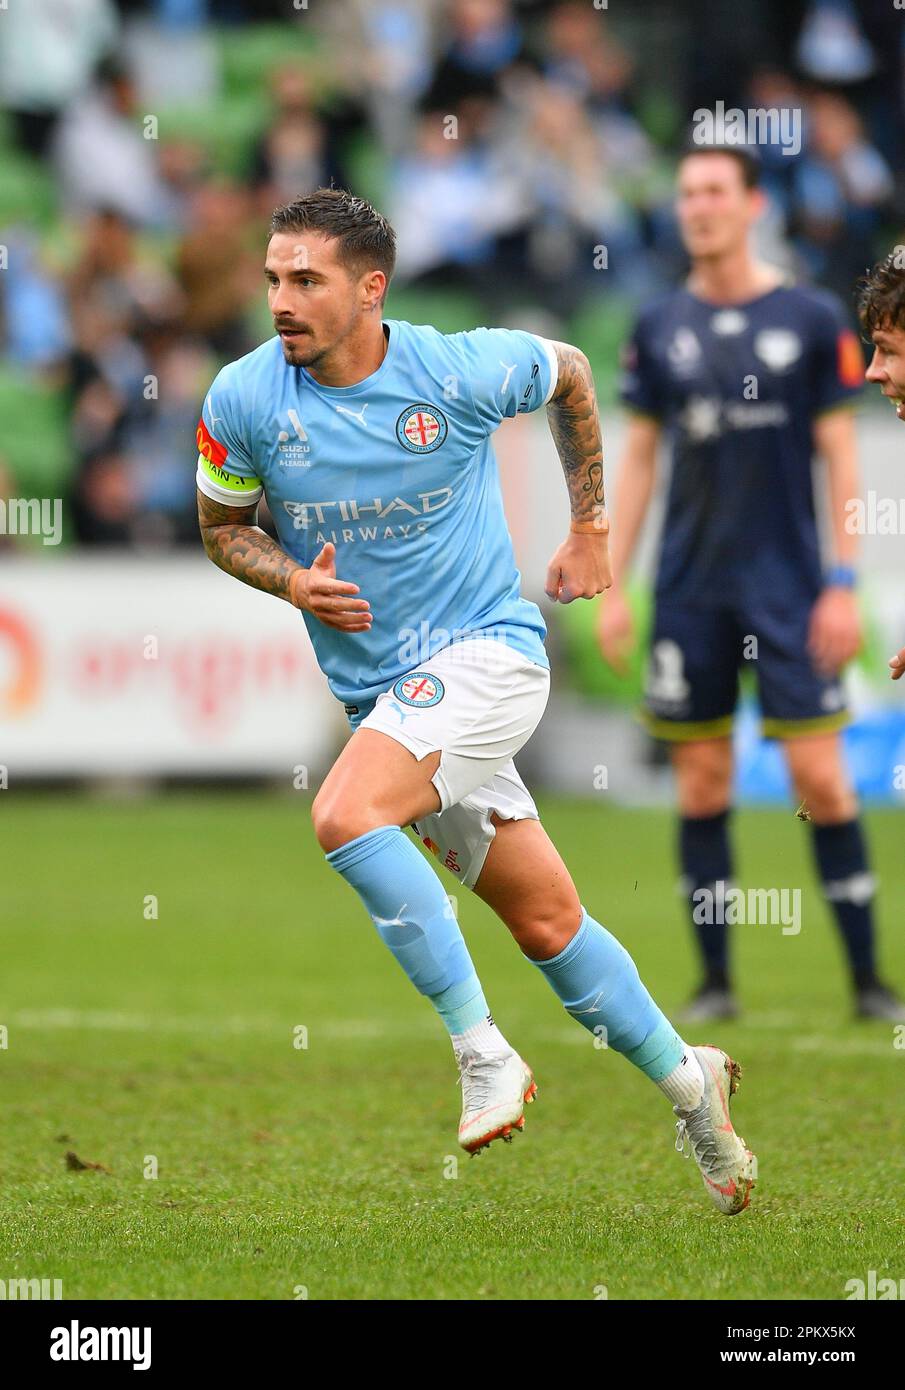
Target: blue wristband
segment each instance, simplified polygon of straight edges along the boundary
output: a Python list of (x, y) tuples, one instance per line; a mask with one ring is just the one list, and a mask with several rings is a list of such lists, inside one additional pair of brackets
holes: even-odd
[(836, 565), (827, 570), (824, 579), (824, 587), (841, 587), (853, 590), (856, 586), (856, 572), (851, 566)]

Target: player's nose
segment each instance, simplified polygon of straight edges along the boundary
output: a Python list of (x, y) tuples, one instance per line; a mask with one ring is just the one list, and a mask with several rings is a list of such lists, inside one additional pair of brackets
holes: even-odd
[(885, 378), (885, 371), (879, 363), (879, 352), (875, 349), (870, 362), (865, 372), (865, 377), (867, 381), (874, 383), (882, 382)]
[(272, 287), (270, 299), (270, 310), (275, 320), (282, 318), (288, 321), (292, 317), (291, 287), (281, 283), (279, 285)]

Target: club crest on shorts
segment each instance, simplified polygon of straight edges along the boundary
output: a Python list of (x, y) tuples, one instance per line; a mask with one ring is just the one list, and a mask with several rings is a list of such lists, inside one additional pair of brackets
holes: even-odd
[(429, 673), (416, 671), (397, 680), (393, 687), (393, 693), (397, 699), (408, 705), (423, 708), (434, 706), (441, 701), (445, 693), (445, 688), (440, 678)]
[(403, 410), (397, 420), (396, 432), (399, 442), (409, 451), (422, 454), (432, 451), (441, 446), (448, 434), (448, 425), (445, 416), (436, 406), (425, 403), (416, 403)]

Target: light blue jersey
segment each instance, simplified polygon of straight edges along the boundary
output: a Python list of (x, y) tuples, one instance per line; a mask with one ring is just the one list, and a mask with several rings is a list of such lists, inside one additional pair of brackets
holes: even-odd
[(384, 360), (373, 374), (350, 387), (321, 386), (305, 368), (286, 364), (279, 336), (221, 370), (206, 397), (198, 430), (198, 486), (215, 501), (245, 505), (265, 495), (283, 549), (307, 568), (327, 541), (336, 544), (336, 578), (357, 584), (370, 605), (372, 624), (369, 632), (342, 633), (303, 613), (318, 663), (355, 726), (382, 691), (449, 643), (475, 633), (505, 641), (538, 665), (549, 666), (543, 644), (546, 628), (538, 606), (522, 598), (490, 436), (504, 418), (545, 406), (557, 382), (557, 362), (551, 343), (526, 331), (482, 328), (445, 336), (432, 327), (391, 320), (383, 324), (390, 338)]

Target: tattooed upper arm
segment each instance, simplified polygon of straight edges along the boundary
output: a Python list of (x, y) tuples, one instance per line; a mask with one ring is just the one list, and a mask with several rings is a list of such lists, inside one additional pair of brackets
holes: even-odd
[(562, 464), (570, 496), (573, 521), (599, 525), (605, 503), (603, 476), (603, 456), (600, 426), (593, 375), (586, 354), (572, 345), (554, 341), (553, 346), (560, 369), (557, 384), (547, 406), (548, 423)]
[(292, 602), (292, 582), (294, 574), (303, 567), (282, 549), (267, 533), (256, 525), (257, 502), (241, 505), (223, 504), (212, 499), (198, 489), (198, 513), (203, 544), (208, 557), (222, 570), (250, 586)]
[(575, 390), (586, 389), (589, 381), (593, 392), (593, 380), (588, 359), (582, 351), (573, 345), (553, 340), (552, 344), (559, 367), (558, 380), (551, 397), (551, 402), (568, 395)]
[(248, 505), (235, 505), (219, 503), (197, 488), (197, 499), (199, 524), (202, 530), (208, 527), (222, 525), (255, 526), (258, 505), (258, 501)]

